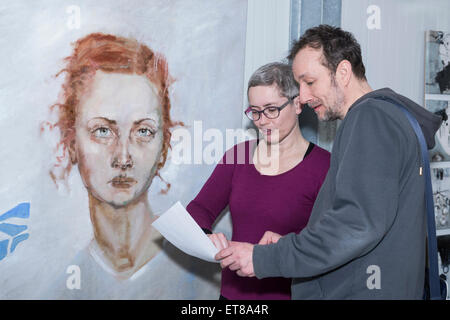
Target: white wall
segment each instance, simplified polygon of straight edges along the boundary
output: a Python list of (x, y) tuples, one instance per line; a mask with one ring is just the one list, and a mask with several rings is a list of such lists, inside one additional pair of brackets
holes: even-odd
[[(246, 41), (245, 62), (245, 70), (243, 88), (244, 88), (243, 103), (243, 110), (247, 103), (247, 99), (246, 90), (248, 81), (253, 72), (259, 67), (267, 63), (283, 59), (287, 56), (289, 49), (290, 0), (248, 0)], [(249, 122), (247, 118), (243, 114), (243, 128), (246, 128)]]
[[(424, 104), (424, 65), (425, 43), (425, 30), (431, 30), (450, 31), (450, 1), (444, 0), (342, 0), (342, 28), (353, 33), (361, 45), (363, 57), (366, 68), (366, 75), (373, 89), (389, 87), (422, 105)], [(371, 14), (367, 14), (367, 8), (371, 5), (377, 5), (380, 10), (380, 29), (369, 30), (366, 24), (368, 18)]]

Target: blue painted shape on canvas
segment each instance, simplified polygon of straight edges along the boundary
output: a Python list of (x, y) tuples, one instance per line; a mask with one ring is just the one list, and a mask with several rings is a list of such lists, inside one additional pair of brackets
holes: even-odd
[(29, 234), (27, 232), (26, 234), (22, 234), (14, 238), (13, 239), (11, 246), (10, 253), (14, 252), (15, 249), (18, 244), (23, 241), (29, 238)]
[[(0, 261), (6, 258), (8, 254), (14, 252), (18, 244), (28, 239), (29, 237), (29, 233), (24, 233), (28, 226), (22, 223), (20, 224), (14, 224), (5, 222), (0, 224), (0, 235), (4, 234), (2, 238), (3, 239), (5, 240), (0, 240)], [(30, 203), (20, 203), (12, 209), (0, 215), (0, 221), (4, 221), (10, 219), (15, 219), (15, 221), (22, 219), (28, 219), (30, 215)], [(11, 240), (11, 245), (8, 253), (8, 246)], [(10, 238), (6, 239), (3, 238)]]
[(6, 223), (1, 223), (0, 226), (0, 232), (2, 232), (7, 234), (10, 236), (15, 236), (21, 233), (27, 229), (27, 226), (25, 225), (18, 225)]
[(7, 254), (8, 244), (9, 240), (2, 240), (4, 241), (0, 241), (0, 261), (4, 258), (5, 258)]
[(2, 221), (11, 218), (21, 218), (26, 219), (24, 218), (29, 218), (30, 207), (30, 203), (21, 203), (14, 208), (1, 215), (0, 216), (0, 221)]

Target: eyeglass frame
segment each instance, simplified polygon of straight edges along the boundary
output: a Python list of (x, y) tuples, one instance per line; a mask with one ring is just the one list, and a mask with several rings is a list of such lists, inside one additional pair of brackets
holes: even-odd
[[(293, 100), (299, 96), (299, 94), (297, 94), (292, 97), (287, 99), (289, 100), (285, 102), (285, 103), (278, 107), (279, 106), (269, 106), (261, 110), (253, 110), (251, 109), (257, 107), (255, 106), (250, 105), (244, 112), (244, 113), (248, 119), (249, 119), (252, 121), (257, 121), (261, 119), (261, 114), (264, 114), (265, 117), (269, 119), (274, 119), (278, 118), (281, 112), (281, 110), (291, 103)], [(269, 118), (265, 113), (265, 109), (266, 110), (270, 108), (275, 108), (278, 110), (278, 114), (277, 116), (273, 118)], [(247, 113), (250, 109), (252, 112), (253, 113), (254, 112), (258, 113), (258, 117), (256, 120), (250, 117)]]

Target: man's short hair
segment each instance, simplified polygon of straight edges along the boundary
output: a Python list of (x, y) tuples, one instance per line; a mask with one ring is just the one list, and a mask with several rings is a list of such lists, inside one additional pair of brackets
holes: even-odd
[(291, 64), (299, 51), (304, 48), (309, 47), (316, 49), (322, 49), (324, 60), (323, 58), (322, 64), (326, 67), (335, 75), (337, 67), (342, 60), (346, 60), (350, 62), (352, 67), (352, 70), (356, 77), (361, 80), (366, 80), (365, 73), (365, 68), (362, 60), (361, 49), (359, 44), (351, 33), (343, 30), (340, 28), (327, 25), (319, 25), (319, 26), (308, 29), (298, 41), (294, 42), (288, 57), (287, 57)]

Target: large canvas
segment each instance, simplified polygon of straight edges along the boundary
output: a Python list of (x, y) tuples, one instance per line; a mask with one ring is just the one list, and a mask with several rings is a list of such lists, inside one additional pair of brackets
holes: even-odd
[[(20, 0), (1, 3), (0, 8), (0, 109), (0, 166), (0, 299), (218, 299), (221, 267), (186, 255), (162, 239), (147, 226), (178, 200), (185, 206), (196, 195), (227, 147), (236, 142), (228, 133), (241, 127), (247, 1), (238, 0), (131, 0), (67, 1), (53, 0), (33, 1)], [(229, 232), (227, 221), (217, 227)]]
[[(441, 31), (426, 31), (425, 80), (425, 104), (427, 109), (433, 112), (437, 112), (448, 115), (450, 114), (449, 106), (450, 96), (450, 33)], [(449, 123), (447, 119), (442, 125), (436, 135), (436, 147), (431, 151), (432, 161), (450, 161), (450, 144)]]

